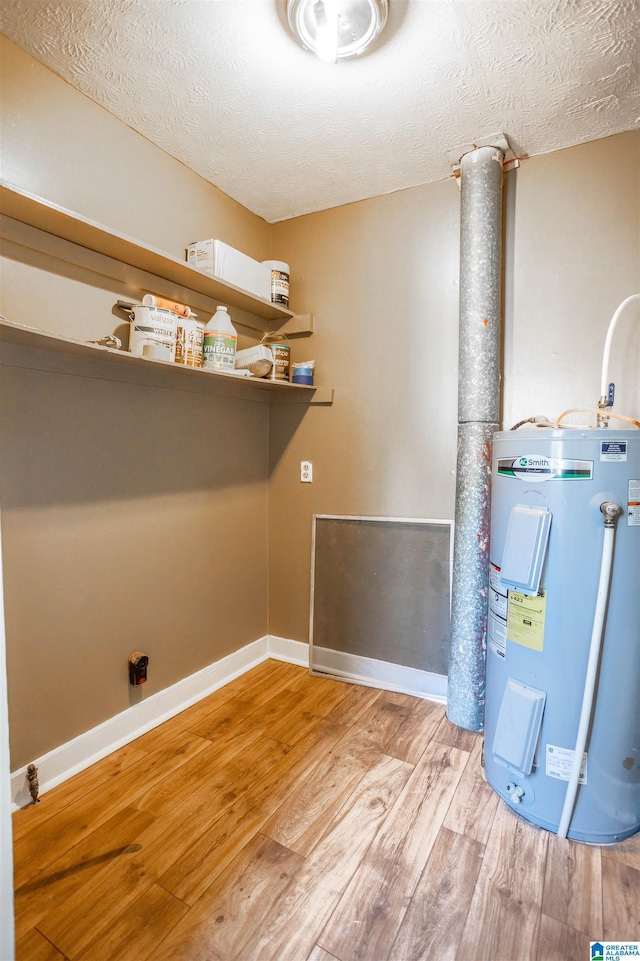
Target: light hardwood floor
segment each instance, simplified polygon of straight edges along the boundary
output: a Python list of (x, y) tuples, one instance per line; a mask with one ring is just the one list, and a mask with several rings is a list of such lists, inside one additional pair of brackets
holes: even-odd
[(14, 814), (17, 961), (334, 961), (589, 961), (589, 940), (640, 940), (640, 835), (614, 847), (598, 848), (561, 840), (517, 817), (485, 784), (480, 765), (481, 737), (450, 725), (441, 706), (415, 698), (310, 676), (305, 668), (269, 661), (42, 797), (42, 802)]

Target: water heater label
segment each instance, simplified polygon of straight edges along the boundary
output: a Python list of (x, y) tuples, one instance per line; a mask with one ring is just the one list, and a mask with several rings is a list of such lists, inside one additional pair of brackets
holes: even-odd
[(543, 455), (535, 454), (524, 454), (518, 456), (498, 459), (497, 473), (501, 476), (518, 478), (527, 482), (541, 482), (549, 480), (590, 480), (593, 476), (593, 461), (558, 458), (549, 458)]
[[(570, 776), (571, 767), (573, 762), (574, 750), (566, 749), (554, 745), (546, 744), (546, 775), (558, 779), (568, 781)], [(587, 754), (585, 751), (583, 758), (579, 779), (579, 783), (583, 784), (587, 784)]]
[(537, 595), (531, 596), (510, 590), (508, 596), (507, 630), (506, 635), (508, 640), (539, 652), (543, 650), (545, 619), (546, 613), (546, 591), (542, 590)]
[(506, 651), (507, 596), (507, 591), (500, 579), (501, 568), (490, 562), (489, 582), (490, 584), (488, 608), (487, 643), (489, 649), (504, 660)]
[(600, 461), (627, 462), (627, 441), (602, 441), (600, 444)]
[(487, 641), (489, 649), (504, 660), (506, 653), (506, 621), (489, 611), (488, 617), (487, 636)]
[(501, 569), (492, 563), (490, 563), (489, 580), (490, 589), (489, 598), (489, 610), (506, 621), (507, 613), (507, 589), (503, 584), (500, 577), (501, 573)]
[(640, 527), (640, 479), (631, 479), (628, 483), (628, 526), (633, 526)]

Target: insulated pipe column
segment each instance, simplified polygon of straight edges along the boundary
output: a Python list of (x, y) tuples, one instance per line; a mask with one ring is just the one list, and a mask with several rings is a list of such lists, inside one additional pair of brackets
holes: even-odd
[(485, 660), (489, 573), (490, 492), (491, 476), (491, 439), (498, 426), (500, 403), (500, 340), (503, 152), (496, 147), (481, 147), (463, 156), (460, 166), (461, 184), (460, 285), (458, 403), (458, 438), (451, 627), (448, 675), (447, 715), (454, 724), (473, 731), (481, 731), (484, 725)]

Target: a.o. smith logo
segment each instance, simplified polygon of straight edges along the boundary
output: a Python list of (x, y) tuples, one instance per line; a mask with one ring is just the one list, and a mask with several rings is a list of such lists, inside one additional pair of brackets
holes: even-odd
[(560, 458), (551, 458), (538, 454), (531, 454), (497, 459), (497, 475), (508, 477), (513, 477), (532, 482), (539, 482), (549, 480), (579, 480), (590, 479), (593, 475), (593, 462)]
[(523, 469), (544, 470), (549, 470), (552, 463), (548, 458), (541, 456), (521, 456), (518, 460), (519, 467)]

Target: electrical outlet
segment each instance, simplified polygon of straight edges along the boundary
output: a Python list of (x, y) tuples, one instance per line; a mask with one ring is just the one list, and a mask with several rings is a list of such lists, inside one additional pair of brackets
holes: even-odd
[(306, 483), (312, 483), (313, 479), (313, 466), (311, 461), (302, 461), (300, 465), (300, 478), (301, 482)]

